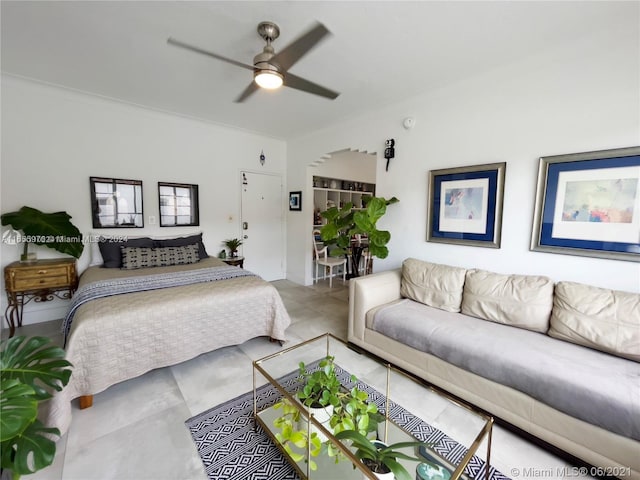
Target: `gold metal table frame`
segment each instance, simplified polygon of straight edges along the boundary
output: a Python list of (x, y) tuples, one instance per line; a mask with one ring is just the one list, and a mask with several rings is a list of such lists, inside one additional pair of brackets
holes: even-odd
[[(334, 437), (332, 432), (323, 426), (306, 407), (282, 386), (277, 379), (296, 369), (298, 365), (298, 359), (303, 358), (307, 364), (324, 356), (335, 356), (336, 365), (341, 366), (339, 354), (334, 350), (341, 349), (361, 356), (374, 364), (386, 367), (386, 388), (378, 390), (385, 393), (385, 438), (390, 428), (399, 430), (409, 437), (405, 441), (415, 437), (400, 427), (389, 418), (390, 402), (394, 401), (391, 390), (393, 375), (401, 380), (405, 379), (447, 400), (476, 418), (477, 423), (482, 423), (481, 429), (473, 430), (472, 434), (478, 432), (467, 447), (466, 453), (458, 465), (453, 467), (445, 461), (442, 465), (452, 470), (451, 480), (465, 479), (469, 478), (464, 471), (484, 440), (488, 439), (485, 463), (485, 480), (489, 480), (493, 418), (480, 410), (430, 386), (423, 380), (373, 356), (365, 351), (353, 348), (334, 335), (327, 333), (264, 357), (253, 362), (253, 383), (254, 401), (253, 412), (256, 420), (293, 466), (301, 478), (313, 480), (324, 478), (338, 478), (334, 472), (324, 477), (321, 472), (311, 470), (309, 461), (297, 463), (291, 459), (275, 436), (275, 428), (271, 420), (274, 415), (272, 406), (259, 410), (258, 405), (257, 390), (259, 386), (258, 378), (262, 377), (278, 391), (282, 399), (286, 399), (298, 408), (301, 418), (305, 418), (309, 435), (312, 425), (337, 447), (345, 458), (349, 460), (353, 476), (342, 471), (339, 478), (368, 478), (376, 480), (376, 476), (365, 467), (348, 447)], [(311, 458), (310, 444), (304, 453), (307, 459)], [(307, 348), (316, 353), (308, 357), (304, 357)], [(282, 370), (272, 368), (276, 363)], [(325, 463), (324, 468), (333, 469)], [(437, 452), (433, 452), (435, 456), (441, 458)], [(291, 363), (284, 361), (291, 358)], [(337, 463), (331, 458), (330, 463)]]

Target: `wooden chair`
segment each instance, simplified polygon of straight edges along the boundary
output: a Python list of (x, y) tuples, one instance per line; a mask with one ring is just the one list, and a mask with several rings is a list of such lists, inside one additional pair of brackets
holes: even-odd
[(373, 257), (367, 247), (362, 253), (360, 261), (359, 271), (364, 275), (372, 274)]
[(313, 230), (313, 246), (315, 254), (315, 272), (314, 283), (317, 283), (319, 275), (318, 269), (319, 265), (323, 266), (323, 279), (326, 279), (327, 268), (329, 271), (329, 280), (330, 288), (332, 288), (332, 279), (335, 274), (332, 270), (337, 267), (342, 266), (343, 284), (346, 279), (346, 258), (342, 257), (330, 257), (328, 254), (328, 247), (319, 248), (316, 239), (320, 234), (320, 230)]
[[(363, 249), (360, 259), (358, 267), (358, 272), (364, 275), (371, 274), (372, 270), (373, 258), (368, 247)], [(365, 241), (368, 246), (368, 238), (357, 233), (354, 237), (355, 242), (360, 243)]]

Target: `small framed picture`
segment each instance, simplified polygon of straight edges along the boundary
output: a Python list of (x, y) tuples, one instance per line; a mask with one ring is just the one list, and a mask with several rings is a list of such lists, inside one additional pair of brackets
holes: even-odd
[(302, 209), (302, 192), (300, 191), (296, 191), (294, 192), (290, 192), (289, 195), (289, 210), (292, 211), (301, 211)]
[(429, 193), (427, 213), (427, 241), (495, 248), (500, 248), (503, 198), (506, 163), (486, 164), (429, 171)]
[(540, 158), (536, 199), (531, 242), (531, 250), (536, 251), (640, 262), (640, 146), (617, 149), (544, 157)]

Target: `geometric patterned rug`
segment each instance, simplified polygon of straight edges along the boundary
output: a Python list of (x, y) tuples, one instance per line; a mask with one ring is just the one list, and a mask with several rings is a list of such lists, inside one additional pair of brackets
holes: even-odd
[[(210, 480), (299, 480), (296, 472), (284, 457), (279, 449), (253, 418), (253, 391), (244, 394), (188, 419), (185, 423), (191, 434)], [(393, 402), (390, 402), (390, 418), (420, 441), (436, 444), (432, 448), (454, 465), (464, 456), (467, 449), (440, 431)], [(257, 389), (259, 409), (268, 407), (280, 400), (280, 393), (272, 386), (268, 384)], [(475, 455), (465, 470), (465, 474), (470, 478), (481, 480), (485, 478), (485, 462)], [(385, 404), (385, 396), (368, 385), (358, 381), (357, 386), (369, 393), (369, 399), (377, 404), (380, 412), (384, 414)], [(281, 378), (279, 382), (289, 393), (299, 390), (300, 382), (297, 370)], [(336, 365), (336, 371), (343, 385), (350, 389), (353, 385), (349, 373)], [(491, 480), (508, 480), (510, 479), (491, 466), (489, 470)]]

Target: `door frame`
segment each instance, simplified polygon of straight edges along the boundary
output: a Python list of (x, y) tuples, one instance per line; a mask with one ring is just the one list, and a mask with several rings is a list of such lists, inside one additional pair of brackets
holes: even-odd
[(238, 180), (240, 187), (238, 191), (238, 198), (239, 210), (238, 223), (237, 227), (240, 233), (238, 238), (243, 238), (244, 235), (242, 227), (243, 211), (242, 199), (243, 173), (266, 175), (279, 178), (281, 186), (281, 203), (280, 210), (282, 221), (280, 227), (282, 242), (280, 253), (281, 263), (280, 261), (281, 268), (280, 275), (282, 279), (286, 279), (286, 269), (287, 261), (286, 254), (287, 250), (286, 223), (286, 214), (285, 207), (288, 203), (288, 198), (285, 198), (285, 187), (284, 176), (282, 173), (270, 171), (265, 171), (243, 168), (238, 168)]

